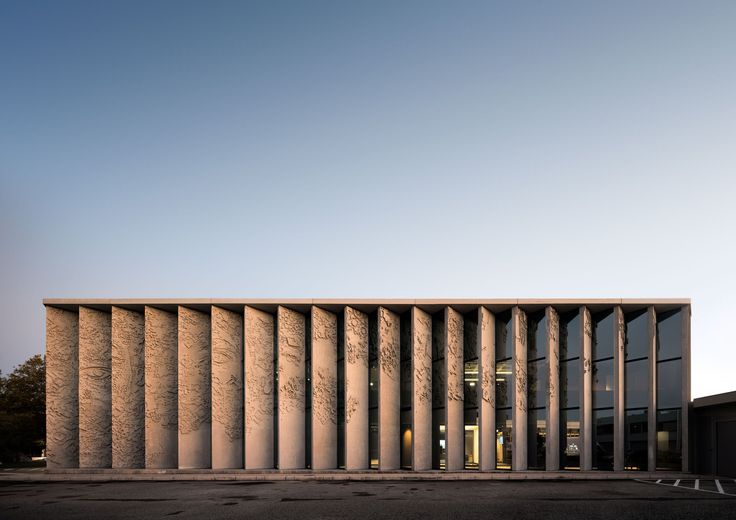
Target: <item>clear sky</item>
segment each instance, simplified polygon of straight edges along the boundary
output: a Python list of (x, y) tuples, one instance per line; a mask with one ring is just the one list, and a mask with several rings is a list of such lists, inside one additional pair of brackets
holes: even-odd
[(736, 389), (736, 1), (503, 2), (360, 2), (0, 1), (0, 368), (5, 372), (44, 348), (43, 297), (690, 297), (693, 301), (693, 397)]

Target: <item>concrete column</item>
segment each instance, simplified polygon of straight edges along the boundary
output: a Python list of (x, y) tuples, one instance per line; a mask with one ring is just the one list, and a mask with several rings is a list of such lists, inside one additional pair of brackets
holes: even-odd
[(145, 463), (147, 469), (177, 468), (178, 438), (178, 391), (177, 386), (178, 364), (177, 315), (169, 312), (146, 306), (144, 310), (145, 346)]
[(582, 471), (588, 471), (592, 470), (593, 454), (593, 369), (592, 351), (593, 329), (593, 323), (591, 313), (587, 307), (581, 307), (580, 312), (581, 342), (581, 371), (582, 376), (580, 401), (581, 431), (581, 445), (580, 466)]
[(244, 421), (243, 410), (244, 406), (243, 381), (243, 319), (240, 314), (219, 307), (213, 306), (211, 310), (211, 335), (212, 357), (211, 361), (212, 439), (212, 469), (243, 468), (244, 437), (243, 433)]
[(480, 460), (480, 471), (488, 471), (496, 469), (496, 457), (495, 448), (496, 444), (495, 427), (495, 317), (486, 307), (480, 307), (478, 321), (480, 325), (480, 333), (477, 338), (480, 343), (479, 353), (479, 382), (481, 389), (481, 399), (479, 408)]
[(527, 316), (520, 308), (514, 307), (512, 313), (512, 323), (514, 338), (514, 350), (513, 354), (515, 387), (514, 396), (514, 407), (512, 411), (512, 436), (513, 442), (512, 469), (516, 471), (526, 471), (528, 466), (527, 457), (527, 400), (528, 396), (527, 383)]
[(623, 310), (618, 306), (614, 308), (614, 471), (623, 471), (625, 460), (624, 458), (625, 436), (625, 322)]
[(689, 410), (691, 398), (691, 306), (688, 305), (681, 308), (682, 334), (682, 420), (681, 424), (682, 432), (682, 472), (689, 472), (692, 470), (691, 465), (689, 438)]
[(432, 319), (430, 315), (417, 307), (411, 307), (411, 344), (412, 352), (411, 356), (412, 384), (412, 469), (416, 471), (432, 469), (432, 339)]
[(278, 371), (278, 403), (279, 413), (278, 436), (278, 460), (280, 469), (304, 469), (306, 464), (305, 451), (305, 316), (285, 307), (279, 306), (277, 311)]
[(337, 316), (314, 305), (311, 310), (311, 343), (312, 347), (311, 364), (312, 402), (311, 410), (312, 414), (312, 469), (316, 470), (337, 468)]
[(209, 315), (180, 305), (178, 311), (178, 434), (178, 464), (180, 469), (211, 468), (211, 323)]
[(272, 315), (252, 307), (245, 306), (244, 311), (245, 405), (245, 469), (268, 469), (274, 467), (274, 322)]
[(549, 374), (547, 408), (548, 413), (546, 439), (546, 471), (559, 471), (559, 461), (560, 451), (559, 434), (560, 430), (559, 419), (559, 319), (557, 311), (551, 307), (545, 309), (547, 328), (547, 355)]
[(346, 448), (345, 459), (346, 470), (361, 470), (370, 468), (369, 452), (369, 415), (368, 408), (369, 402), (368, 327), (369, 321), (367, 315), (350, 307), (346, 307), (344, 313), (345, 375), (345, 444)]
[(114, 306), (112, 310), (112, 468), (145, 468), (145, 382), (144, 378), (145, 360), (144, 347), (145, 349), (144, 318), (141, 313)]
[(656, 312), (653, 306), (647, 308), (648, 330), (648, 351), (649, 355), (648, 364), (648, 385), (649, 391), (648, 414), (648, 427), (647, 431), (648, 443), (648, 471), (656, 471), (657, 427), (657, 359), (656, 336)]
[(112, 368), (111, 317), (109, 313), (86, 307), (79, 307), (79, 468), (109, 468), (112, 464), (112, 398), (111, 375)]
[(445, 314), (446, 331), (445, 345), (446, 349), (445, 356), (447, 379), (446, 422), (446, 444), (447, 448), (446, 471), (456, 471), (464, 469), (464, 374), (463, 351), (464, 323), (462, 315), (450, 307), (445, 307)]
[(381, 470), (394, 470), (400, 468), (400, 323), (398, 315), (380, 306), (378, 312), (378, 354), (379, 376), (379, 466)]
[(78, 389), (79, 388), (78, 373), (79, 330), (77, 313), (46, 306), (46, 451), (48, 468), (76, 468), (79, 464)]

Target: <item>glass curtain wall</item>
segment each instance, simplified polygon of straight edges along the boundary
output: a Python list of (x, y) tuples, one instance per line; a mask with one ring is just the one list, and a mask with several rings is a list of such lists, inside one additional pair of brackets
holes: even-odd
[(305, 423), (305, 467), (310, 470), (312, 466), (312, 416), (311, 412), (312, 408), (312, 394), (311, 371), (312, 348), (311, 333), (311, 318), (305, 319), (305, 337), (306, 341), (305, 356)]
[(446, 438), (445, 434), (446, 414), (446, 383), (444, 341), (445, 332), (444, 311), (440, 311), (432, 315), (432, 460), (434, 469), (444, 469), (446, 460)]
[(496, 345), (496, 465), (498, 469), (511, 469), (512, 459), (512, 409), (514, 401), (514, 387), (513, 366), (512, 361), (513, 351), (512, 316), (510, 310), (496, 315), (495, 325)]
[(656, 469), (681, 471), (682, 466), (682, 312), (680, 309), (658, 314), (656, 339), (657, 353), (657, 406)]
[(528, 314), (527, 341), (528, 406), (527, 417), (527, 447), (528, 469), (539, 470), (545, 470), (546, 450), (547, 399), (548, 393), (549, 373), (546, 355), (547, 345), (547, 320), (544, 311)]
[(401, 314), (400, 319), (400, 424), (400, 464), (402, 469), (412, 469), (412, 383), (411, 360), (411, 311)]
[(478, 419), (478, 408), (480, 387), (478, 383), (478, 350), (477, 341), (478, 327), (477, 310), (464, 315), (464, 347), (463, 352), (464, 370), (464, 469), (479, 469), (479, 442)]
[(607, 310), (592, 316), (592, 345), (593, 395), (592, 440), (592, 468), (600, 470), (613, 470), (613, 451), (614, 437), (613, 414), (614, 364), (614, 316), (612, 310)]
[(560, 392), (560, 468), (567, 470), (580, 470), (580, 390), (581, 386), (580, 375), (580, 355), (582, 342), (580, 312), (576, 310), (562, 315), (559, 320)]
[(624, 469), (629, 470), (647, 470), (648, 413), (649, 359), (648, 344), (649, 334), (648, 313), (645, 309), (640, 311), (625, 314), (625, 364), (624, 374), (625, 390), (624, 394), (625, 410)]
[(338, 450), (337, 457), (337, 464), (338, 468), (345, 469), (345, 374), (344, 351), (344, 313), (340, 311), (337, 315), (337, 446)]
[(377, 470), (379, 466), (379, 412), (378, 407), (379, 403), (378, 372), (377, 323), (377, 313), (375, 312), (369, 315), (369, 449), (370, 467)]

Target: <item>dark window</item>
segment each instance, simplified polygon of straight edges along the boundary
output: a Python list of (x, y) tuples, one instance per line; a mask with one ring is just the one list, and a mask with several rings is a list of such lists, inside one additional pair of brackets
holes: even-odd
[(649, 356), (648, 347), (649, 332), (648, 327), (648, 314), (645, 310), (635, 313), (627, 314), (625, 317), (626, 329), (625, 342), (625, 360), (631, 360)]
[(593, 408), (604, 408), (613, 407), (614, 370), (613, 359), (596, 362), (593, 367)]
[(544, 358), (540, 360), (529, 362), (527, 366), (528, 378), (528, 408), (544, 408), (546, 404), (548, 389), (548, 373), (547, 362)]
[(580, 430), (579, 409), (572, 409), (570, 410), (560, 410), (560, 467), (567, 470), (580, 468)]
[(561, 398), (560, 405), (561, 408), (573, 408), (579, 406), (580, 398), (580, 359), (575, 359), (560, 363), (560, 394)]
[(434, 469), (444, 469), (446, 458), (446, 436), (445, 431), (446, 411), (445, 406), (447, 395), (445, 357), (445, 330), (444, 311), (439, 311), (432, 316), (432, 343), (433, 347), (432, 372), (432, 426), (432, 453)]
[(510, 359), (505, 361), (498, 361), (496, 364), (496, 406), (499, 408), (509, 407), (513, 406), (513, 388), (514, 390), (512, 363)]
[(638, 361), (628, 362), (625, 365), (625, 372), (624, 376), (625, 384), (625, 409), (648, 407), (649, 389), (649, 379), (648, 375), (649, 359), (643, 359)]
[(613, 311), (609, 310), (602, 313), (596, 314), (593, 318), (593, 339), (592, 350), (593, 360), (605, 359), (613, 357), (614, 349)]
[(593, 451), (592, 464), (593, 469), (604, 470), (613, 470), (613, 436), (613, 409), (606, 409), (604, 410), (595, 410), (593, 413), (593, 422), (592, 427), (593, 431), (592, 448)]
[(476, 408), (478, 404), (478, 361), (477, 360), (467, 361), (464, 364), (464, 409)]
[(496, 341), (496, 359), (504, 359), (511, 358), (513, 354), (513, 335), (511, 329), (511, 311), (507, 311), (496, 315), (495, 331)]
[(677, 310), (657, 315), (657, 356), (658, 360), (677, 358), (682, 356), (682, 312)]
[(647, 470), (647, 409), (626, 411), (625, 430), (625, 448), (624, 453), (626, 470)]
[(563, 360), (579, 357), (581, 348), (580, 319), (579, 310), (560, 316), (560, 346), (560, 359)]
[(682, 463), (681, 458), (682, 454), (681, 435), (681, 411), (677, 408), (676, 410), (657, 411), (657, 469), (681, 471)]
[(661, 409), (664, 408), (678, 408), (682, 406), (682, 359), (675, 359), (657, 364), (657, 407)]
[(527, 337), (528, 341), (527, 358), (529, 361), (546, 357), (546, 346), (547, 324), (546, 317), (544, 311), (528, 315), (528, 322)]
[(527, 416), (527, 447), (528, 469), (537, 470), (545, 470), (546, 434), (546, 410), (542, 409), (536, 410), (529, 410)]

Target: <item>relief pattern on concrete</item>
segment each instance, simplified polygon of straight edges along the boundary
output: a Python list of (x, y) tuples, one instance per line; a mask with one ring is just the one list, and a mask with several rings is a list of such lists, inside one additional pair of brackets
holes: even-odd
[(274, 374), (273, 362), (274, 346), (274, 325), (272, 316), (256, 309), (246, 308), (245, 315), (245, 325), (246, 333), (245, 337), (247, 362), (245, 368), (247, 389), (246, 393), (245, 414), (246, 412), (245, 422), (246, 432), (250, 433), (256, 426), (266, 425), (272, 426), (274, 402), (273, 378)]
[(551, 402), (556, 398), (557, 392), (557, 384), (559, 377), (559, 346), (558, 342), (559, 332), (559, 317), (557, 311), (551, 307), (547, 309), (547, 340), (549, 344), (549, 351), (551, 351), (551, 355), (547, 364), (549, 369), (548, 384), (548, 391), (549, 401)]
[(334, 314), (314, 306), (312, 310), (313, 355), (312, 364), (314, 368), (312, 382), (312, 404), (314, 416), (321, 425), (337, 424), (337, 380), (336, 376), (337, 342), (337, 318)]
[(495, 353), (491, 351), (491, 345), (487, 339), (492, 339), (492, 335), (488, 335), (488, 330), (491, 325), (491, 313), (482, 309), (481, 312), (481, 335), (482, 341), (481, 345), (482, 375), (482, 400), (488, 403), (492, 406), (495, 406), (494, 392), (495, 386), (495, 373), (491, 369), (486, 360), (491, 360), (495, 357)]
[(350, 364), (358, 364), (366, 368), (368, 367), (368, 319), (365, 314), (350, 307), (345, 307), (345, 330), (346, 336), (345, 340), (346, 352), (346, 361)]
[(526, 358), (528, 331), (527, 316), (522, 310), (517, 310), (517, 323), (516, 342), (524, 356), (515, 356), (515, 372), (514, 376), (516, 381), (516, 394), (517, 408), (522, 411), (527, 411), (527, 375)]
[(582, 348), (583, 362), (583, 374), (589, 374), (592, 370), (592, 362), (591, 358), (593, 346), (593, 324), (591, 314), (588, 308), (584, 306), (582, 315), (583, 323), (584, 341), (588, 341), (588, 348)]
[(143, 314), (118, 307), (112, 307), (112, 465), (116, 468), (141, 468), (145, 466), (145, 340)]
[(415, 346), (413, 354), (414, 358), (414, 378), (415, 394), (420, 404), (431, 403), (432, 395), (432, 358), (431, 317), (421, 311), (417, 310), (414, 333), (414, 342)]
[(447, 398), (451, 401), (462, 401), (464, 392), (463, 348), (463, 318), (458, 312), (451, 308), (448, 308), (447, 319), (448, 319), (447, 328)]
[(78, 314), (51, 307), (46, 307), (46, 391), (47, 463), (49, 467), (73, 468), (78, 466), (79, 455), (78, 446), (79, 431), (78, 426)]
[(242, 326), (243, 322), (239, 314), (217, 307), (212, 306), (212, 410), (213, 434), (215, 423), (219, 425), (231, 442), (243, 439), (243, 333)]
[(106, 468), (112, 466), (112, 389), (111, 384), (112, 364), (111, 317), (108, 313), (85, 307), (80, 307), (79, 312), (79, 453), (80, 467)]
[(211, 332), (210, 317), (204, 313), (183, 307), (179, 307), (179, 357), (178, 364), (179, 376), (178, 380), (179, 400), (179, 432), (185, 434), (200, 430), (211, 423), (211, 379), (210, 350)]
[(400, 362), (399, 358), (400, 340), (399, 320), (398, 316), (388, 310), (381, 307), (378, 312), (380, 344), (378, 356), (382, 374), (395, 381), (399, 379), (399, 368)]
[(283, 418), (293, 411), (304, 411), (305, 403), (305, 378), (304, 374), (305, 354), (305, 317), (299, 313), (284, 307), (278, 307), (278, 354), (279, 408), (279, 416)]
[(618, 332), (617, 336), (618, 338), (618, 347), (622, 355), (624, 355), (625, 348), (626, 342), (626, 326), (624, 314), (620, 308), (616, 308), (614, 311), (616, 315)]

